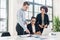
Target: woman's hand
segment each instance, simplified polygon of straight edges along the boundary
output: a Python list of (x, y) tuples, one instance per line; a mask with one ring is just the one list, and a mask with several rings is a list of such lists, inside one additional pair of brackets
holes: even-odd
[(47, 24), (43, 27), (46, 28), (47, 28), (48, 25)]
[(44, 28), (43, 26), (39, 24), (39, 27)]
[(33, 34), (39, 35), (41, 35), (43, 34), (39, 31)]

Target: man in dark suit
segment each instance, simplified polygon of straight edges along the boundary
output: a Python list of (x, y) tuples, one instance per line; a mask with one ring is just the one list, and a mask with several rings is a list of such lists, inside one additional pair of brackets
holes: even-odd
[(39, 27), (40, 32), (42, 33), (44, 28), (48, 28), (47, 27), (49, 24), (49, 18), (47, 14), (46, 13), (48, 12), (48, 8), (46, 6), (42, 6), (40, 9), (41, 13), (37, 15), (36, 19), (36, 23)]
[(31, 23), (27, 25), (27, 27), (30, 32), (30, 34), (40, 34), (40, 32), (38, 26), (34, 23), (36, 22), (36, 18), (34, 17), (31, 18)]

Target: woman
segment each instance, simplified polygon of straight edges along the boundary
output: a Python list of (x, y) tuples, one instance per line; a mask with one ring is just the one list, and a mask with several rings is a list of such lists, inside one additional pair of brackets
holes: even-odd
[(37, 25), (38, 23), (39, 29), (42, 35), (42, 33), (44, 28), (48, 28), (47, 27), (49, 24), (49, 18), (47, 14), (48, 10), (49, 9), (45, 6), (42, 6), (40, 9), (41, 13), (37, 15), (36, 20)]
[(34, 17), (31, 18), (31, 23), (27, 25), (27, 27), (30, 32), (30, 34), (39, 34), (40, 36), (40, 32), (37, 26), (36, 24), (35, 26), (36, 18)]

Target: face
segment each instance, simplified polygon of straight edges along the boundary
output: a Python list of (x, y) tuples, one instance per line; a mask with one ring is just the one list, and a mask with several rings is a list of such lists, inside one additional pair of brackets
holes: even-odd
[(45, 9), (42, 8), (41, 11), (42, 14), (45, 14)]
[(25, 5), (24, 8), (24, 9), (26, 12), (29, 7), (29, 5)]
[(31, 21), (32, 24), (35, 24), (36, 20), (36, 19), (33, 18)]

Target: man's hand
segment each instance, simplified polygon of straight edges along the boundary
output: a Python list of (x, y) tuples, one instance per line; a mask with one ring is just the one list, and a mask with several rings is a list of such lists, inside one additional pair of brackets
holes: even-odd
[(43, 26), (39, 24), (39, 27), (44, 28)]
[(30, 32), (27, 28), (26, 33), (29, 33), (30, 35)]

